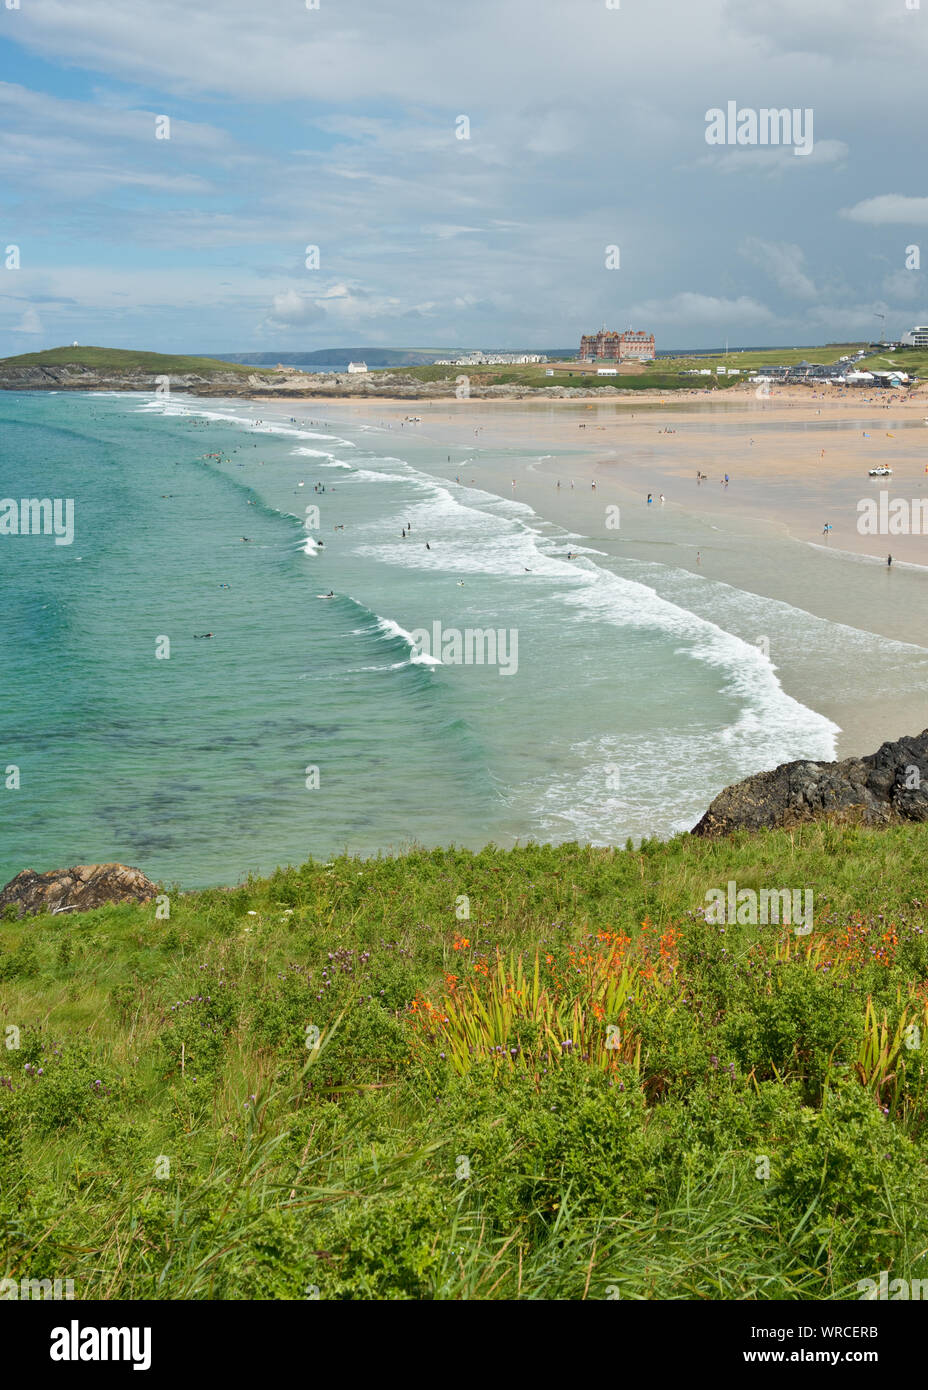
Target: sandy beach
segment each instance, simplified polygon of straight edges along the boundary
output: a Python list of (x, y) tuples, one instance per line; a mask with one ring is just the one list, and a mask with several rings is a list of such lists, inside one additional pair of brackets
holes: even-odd
[[(261, 414), (361, 423), (393, 440), (390, 450), (444, 449), (444, 476), (530, 505), (541, 517), (619, 561), (641, 563), (659, 591), (668, 566), (706, 579), (707, 616), (715, 616), (723, 586), (729, 586), (732, 601), (724, 625), (750, 641), (766, 645), (784, 688), (840, 725), (839, 754), (871, 752), (881, 741), (928, 726), (921, 648), (928, 654), (928, 534), (864, 534), (857, 526), (865, 498), (878, 513), (881, 492), (910, 504), (928, 498), (928, 394), (922, 389), (907, 395), (772, 388), (767, 398), (746, 387), (720, 392), (641, 396), (632, 400), (448, 401), (343, 400), (260, 403)], [(737, 598), (738, 592), (775, 601), (838, 626), (833, 669), (811, 668), (801, 642), (770, 636)], [(857, 654), (858, 634), (877, 634), (901, 645), (906, 670), (872, 669)], [(888, 479), (872, 479), (867, 470), (885, 464), (894, 470)]]

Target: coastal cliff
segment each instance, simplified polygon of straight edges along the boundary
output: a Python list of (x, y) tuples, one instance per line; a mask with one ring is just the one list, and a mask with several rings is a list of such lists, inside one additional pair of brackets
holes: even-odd
[(713, 801), (691, 833), (710, 839), (739, 829), (752, 830), (783, 827), (828, 817), (877, 827), (905, 821), (928, 822), (928, 729), (919, 735), (888, 742), (872, 755), (828, 763), (797, 760), (755, 775), (723, 790)]
[[(267, 371), (220, 370), (160, 373), (136, 369), (93, 367), (77, 363), (54, 365), (17, 365), (0, 362), (0, 391), (125, 391), (156, 392), (167, 380), (171, 390), (204, 397), (258, 397), (331, 398), (349, 396), (419, 400), (456, 398), (454, 377), (425, 382), (404, 372), (348, 373), (304, 373), (287, 369)], [(589, 396), (590, 389), (558, 386), (537, 387), (484, 383), (471, 379), (468, 396), (475, 399), (566, 398)], [(597, 386), (596, 395), (621, 395), (626, 394), (613, 386)]]

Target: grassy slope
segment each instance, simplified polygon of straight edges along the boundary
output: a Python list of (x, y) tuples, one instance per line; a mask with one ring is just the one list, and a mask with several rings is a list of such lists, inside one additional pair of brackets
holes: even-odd
[(103, 369), (163, 373), (182, 373), (222, 371), (248, 375), (252, 368), (208, 358), (162, 354), (153, 352), (105, 348), (89, 347), (63, 347), (1, 359), (0, 366), (59, 366), (71, 364)]
[(404, 374), (421, 381), (446, 380), (453, 384), (459, 374), (466, 373), (472, 384), (490, 385), (505, 384), (530, 387), (560, 385), (589, 390), (610, 386), (625, 390), (654, 390), (697, 389), (717, 386), (724, 389), (745, 377), (699, 378), (681, 377), (680, 373), (691, 369), (742, 368), (745, 372), (776, 364), (796, 364), (805, 360), (823, 363), (833, 363), (856, 348), (857, 344), (833, 344), (823, 347), (738, 351), (710, 356), (661, 358), (647, 365), (644, 373), (604, 379), (596, 376), (595, 371), (583, 376), (569, 376), (555, 369), (554, 378), (545, 376), (545, 364), (476, 368), (428, 366), (402, 369)]
[(857, 366), (857, 370), (901, 371), (924, 378), (928, 375), (928, 350), (915, 348), (875, 354), (862, 360)]
[[(926, 1277), (926, 1100), (921, 1049), (889, 1048), (901, 1026), (925, 1015), (927, 909), (915, 898), (928, 846), (928, 828), (904, 827), (883, 832), (815, 827), (707, 844), (687, 837), (622, 852), (576, 848), (417, 852), (396, 860), (311, 864), (233, 889), (171, 896), (169, 922), (147, 904), (0, 924), (2, 1025), (21, 1028), (20, 1049), (5, 1051), (0, 1082), (0, 1210), (7, 1275), (74, 1278), (78, 1297), (306, 1298), (426, 1298), (639, 1297), (716, 1298), (838, 1297), (884, 1268), (906, 1278)], [(708, 926), (694, 912), (732, 877), (740, 887), (812, 887), (817, 927), (803, 942), (776, 927)], [(321, 1051), (307, 1051), (307, 1027), (320, 1029)], [(521, 954), (528, 976), (509, 972)]]
[[(663, 370), (649, 370), (639, 375), (626, 375), (609, 378), (598, 377), (595, 373), (570, 375), (557, 371), (553, 377), (546, 377), (544, 365), (525, 365), (475, 368), (431, 366), (385, 369), (389, 371), (397, 370), (404, 376), (423, 382), (446, 381), (452, 390), (459, 376), (467, 375), (472, 388), (500, 385), (534, 388), (561, 386), (587, 391), (610, 387), (625, 390), (672, 390), (685, 386), (691, 390), (694, 384), (715, 385), (715, 380), (706, 379), (700, 383)], [(734, 384), (735, 378), (720, 381), (721, 386)], [(379, 370), (370, 375), (379, 375)]]

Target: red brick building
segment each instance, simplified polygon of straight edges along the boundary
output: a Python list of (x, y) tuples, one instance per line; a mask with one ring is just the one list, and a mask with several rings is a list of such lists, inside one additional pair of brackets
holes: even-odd
[(655, 337), (642, 331), (610, 332), (603, 329), (594, 335), (582, 335), (579, 355), (581, 359), (632, 360), (652, 360), (655, 356)]

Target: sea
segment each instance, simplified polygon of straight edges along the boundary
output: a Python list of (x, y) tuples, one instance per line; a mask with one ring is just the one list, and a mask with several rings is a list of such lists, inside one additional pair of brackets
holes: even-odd
[(183, 888), (238, 882), (243, 876), (346, 851), (366, 856), (422, 847), (576, 841), (609, 846), (690, 829), (722, 786), (793, 757), (834, 758), (838, 726), (785, 692), (765, 651), (726, 625), (725, 595), (708, 618), (705, 584), (684, 571), (615, 557), (536, 514), (530, 505), (474, 486), (447, 475), (447, 448), (361, 423), (324, 425), (300, 402), (293, 417), (264, 418), (262, 404), (139, 394), (34, 392), (0, 397), (0, 497), (73, 500), (74, 534), (68, 545), (47, 534), (0, 535), (3, 658), (0, 709), (0, 883), (20, 871), (117, 860)]

